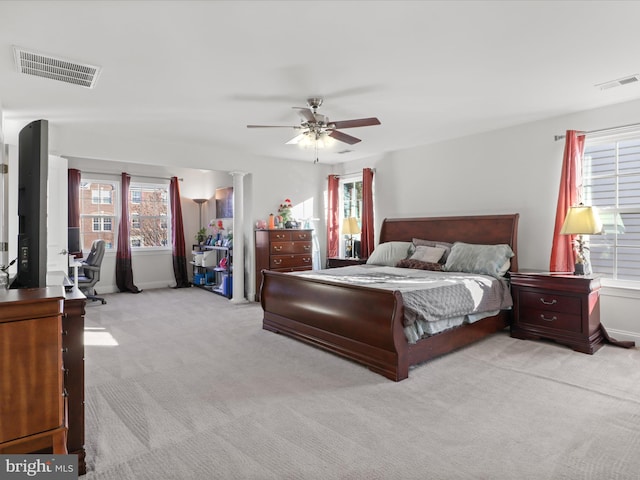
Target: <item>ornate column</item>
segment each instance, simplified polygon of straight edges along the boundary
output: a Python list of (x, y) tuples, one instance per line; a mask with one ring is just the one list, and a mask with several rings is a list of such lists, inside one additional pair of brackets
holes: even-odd
[(246, 172), (233, 171), (229, 174), (233, 177), (233, 270), (232, 297), (231, 302), (236, 303), (243, 303), (248, 302), (245, 296), (245, 269), (244, 240), (244, 207), (243, 203), (244, 197), (244, 187), (243, 183)]

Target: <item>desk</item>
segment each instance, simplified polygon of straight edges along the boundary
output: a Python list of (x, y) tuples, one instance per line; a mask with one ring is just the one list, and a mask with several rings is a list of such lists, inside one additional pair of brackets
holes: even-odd
[(71, 256), (68, 257), (69, 267), (74, 269), (73, 270), (74, 285), (77, 290), (78, 287), (78, 269), (81, 265), (82, 267), (82, 262), (75, 261), (75, 257)]

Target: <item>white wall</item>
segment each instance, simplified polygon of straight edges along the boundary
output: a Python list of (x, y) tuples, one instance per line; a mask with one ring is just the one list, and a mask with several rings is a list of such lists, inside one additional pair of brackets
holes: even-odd
[[(253, 256), (253, 226), (256, 220), (265, 219), (287, 196), (296, 204), (309, 202), (313, 216), (322, 219), (318, 234), (324, 256), (326, 240), (324, 195), (328, 173), (351, 173), (365, 167), (375, 167), (375, 194), (376, 224), (378, 228), (384, 217), (395, 217), (520, 212), (519, 245), (519, 268), (546, 270), (548, 265), (564, 142), (554, 142), (554, 135), (563, 134), (567, 129), (592, 130), (640, 122), (640, 100), (486, 133), (388, 154), (362, 161), (336, 166), (243, 155), (214, 145), (184, 145), (161, 142), (154, 144), (137, 142), (135, 138), (111, 139), (84, 131), (54, 130), (50, 136), (51, 153), (65, 156), (112, 160), (164, 167), (169, 171), (179, 167), (216, 171), (244, 171), (245, 203), (245, 282), (247, 293), (251, 299), (254, 287)], [(640, 340), (640, 326), (634, 314), (640, 306), (636, 289), (613, 289), (607, 286), (602, 293), (602, 321), (614, 336)], [(195, 206), (193, 211), (189, 215), (198, 215)], [(145, 260), (140, 259), (141, 270)]]
[[(375, 205), (377, 232), (384, 217), (397, 217), (513, 213), (520, 213), (518, 252), (520, 269), (548, 270), (564, 143), (554, 141), (554, 135), (564, 134), (567, 129), (588, 131), (640, 122), (640, 100), (610, 107), (565, 116), (407, 150), (390, 153), (381, 158), (371, 159), (368, 166), (375, 167)], [(602, 291), (602, 322), (615, 337), (640, 340), (640, 321), (634, 313), (640, 308), (638, 291), (632, 288), (618, 289), (608, 287)], [(354, 171), (354, 163), (342, 166), (345, 171)]]
[[(245, 291), (247, 298), (253, 299), (255, 294), (254, 243), (253, 229), (256, 221), (276, 212), (279, 205), (286, 198), (290, 198), (295, 206), (305, 205), (304, 213), (310, 217), (325, 219), (324, 195), (328, 172), (335, 170), (326, 165), (259, 157), (247, 157), (238, 153), (207, 146), (164, 144), (153, 145), (146, 143), (143, 147), (134, 141), (109, 142), (105, 143), (106, 139), (84, 134), (75, 138), (66, 132), (62, 137), (57, 131), (52, 142), (52, 151), (65, 152), (70, 161), (69, 167), (102, 172), (106, 169), (118, 173), (126, 170), (135, 180), (135, 175), (181, 176), (185, 179), (181, 184), (187, 251), (197, 230), (198, 210), (196, 203), (183, 200), (187, 198), (212, 198), (217, 187), (232, 185), (232, 178), (226, 171), (242, 171), (247, 173), (243, 180), (244, 184)], [(135, 284), (140, 288), (165, 287), (168, 280), (173, 280), (172, 270), (157, 270), (167, 262), (155, 262), (146, 254), (132, 260)], [(210, 201), (203, 209), (203, 223), (215, 217), (215, 205)], [(324, 221), (317, 226), (321, 252), (325, 252), (326, 232)], [(138, 275), (138, 270), (149, 272), (149, 284), (145, 283), (142, 273)], [(105, 278), (103, 290), (110, 284), (115, 292), (115, 280), (108, 282)], [(239, 270), (239, 266), (235, 264), (235, 275)]]

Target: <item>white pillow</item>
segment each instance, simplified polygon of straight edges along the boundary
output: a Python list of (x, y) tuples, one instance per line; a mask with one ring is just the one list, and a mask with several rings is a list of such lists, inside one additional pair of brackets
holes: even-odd
[(368, 258), (366, 264), (388, 266), (394, 266), (401, 260), (406, 258), (409, 254), (409, 249), (413, 243), (409, 242), (391, 241), (379, 244)]
[(413, 260), (417, 260), (425, 262), (434, 263), (438, 263), (443, 256), (445, 252), (445, 248), (440, 247), (422, 246), (415, 246), (415, 252), (409, 257)]

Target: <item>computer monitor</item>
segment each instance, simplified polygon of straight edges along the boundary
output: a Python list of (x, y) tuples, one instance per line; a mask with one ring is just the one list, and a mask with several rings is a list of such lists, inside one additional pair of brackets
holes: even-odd
[(68, 244), (67, 249), (70, 254), (75, 254), (81, 252), (80, 237), (80, 227), (68, 227)]

